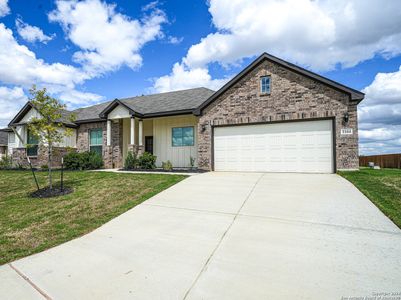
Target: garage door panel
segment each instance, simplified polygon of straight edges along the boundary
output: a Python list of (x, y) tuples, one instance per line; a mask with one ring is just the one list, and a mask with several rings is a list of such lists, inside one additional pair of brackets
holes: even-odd
[(333, 172), (332, 124), (330, 120), (283, 123), (272, 124), (220, 127), (215, 128), (214, 141), (214, 158), (215, 170), (220, 171), (255, 171), (278, 172)]

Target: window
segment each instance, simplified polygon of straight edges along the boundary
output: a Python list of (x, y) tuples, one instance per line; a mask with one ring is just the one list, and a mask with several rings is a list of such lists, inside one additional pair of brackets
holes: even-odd
[(28, 143), (27, 150), (27, 155), (30, 156), (37, 156), (38, 154), (38, 138), (34, 135), (28, 130), (27, 135), (27, 145)]
[(8, 135), (8, 143), (12, 144), (15, 143), (15, 134), (14, 132), (10, 132)]
[(193, 146), (194, 144), (194, 127), (181, 127), (177, 128), (172, 128), (172, 146)]
[(264, 76), (260, 78), (260, 93), (263, 94), (270, 94), (270, 86), (271, 80), (270, 76)]
[(103, 135), (103, 133), (102, 129), (98, 128), (100, 129), (94, 129), (90, 130), (90, 151), (95, 152), (102, 156)]

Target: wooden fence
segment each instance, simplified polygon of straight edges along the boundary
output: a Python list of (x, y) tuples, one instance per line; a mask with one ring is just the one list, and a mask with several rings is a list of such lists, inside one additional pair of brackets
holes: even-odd
[(374, 163), (382, 168), (397, 168), (401, 169), (401, 154), (384, 154), (382, 155), (362, 156), (359, 157), (359, 165), (362, 166), (367, 167), (369, 162), (374, 162)]

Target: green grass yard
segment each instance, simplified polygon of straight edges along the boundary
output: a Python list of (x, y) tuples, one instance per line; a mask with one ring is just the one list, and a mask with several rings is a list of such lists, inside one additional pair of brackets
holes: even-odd
[[(74, 187), (75, 191), (71, 194), (47, 199), (31, 198), (27, 195), (36, 189), (31, 173), (27, 171), (0, 171), (0, 265), (31, 254), (36, 253), (83, 235), (91, 231), (163, 190), (184, 179), (186, 176), (174, 175), (142, 174), (126, 174), (103, 172), (87, 172), (83, 171), (65, 172), (65, 185)], [(46, 172), (37, 172), (38, 179), (41, 187), (46, 185)], [(55, 172), (56, 183), (58, 183), (60, 172)]]
[(399, 227), (401, 228), (401, 169), (386, 169), (376, 170), (365, 168), (363, 168), (358, 171), (343, 172), (339, 172), (339, 174), (351, 182), (364, 194), (387, 216)]

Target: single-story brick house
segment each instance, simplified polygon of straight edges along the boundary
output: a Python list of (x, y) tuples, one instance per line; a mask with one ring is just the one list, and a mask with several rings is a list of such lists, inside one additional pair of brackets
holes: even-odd
[[(176, 168), (190, 167), (190, 157), (195, 158), (195, 164), (199, 169), (223, 171), (317, 172), (334, 172), (338, 169), (358, 169), (358, 136), (357, 105), (365, 98), (362, 93), (268, 54), (264, 53), (219, 90), (215, 92), (205, 87), (115, 100), (72, 111), (64, 111), (65, 116), (74, 112), (77, 121), (65, 124), (74, 129), (74, 134), (59, 145), (55, 161), (59, 160), (67, 146), (80, 151), (92, 150), (101, 153), (108, 168), (122, 167), (128, 151), (140, 153), (147, 151), (157, 156), (157, 167), (169, 159)], [(23, 160), (27, 153), (37, 165), (43, 164), (47, 153), (42, 146), (26, 149), (23, 145), (34, 140), (27, 131), (26, 124), (35, 113), (35, 109), (28, 102), (8, 125), (20, 138), (9, 137), (9, 145), (14, 160)]]

